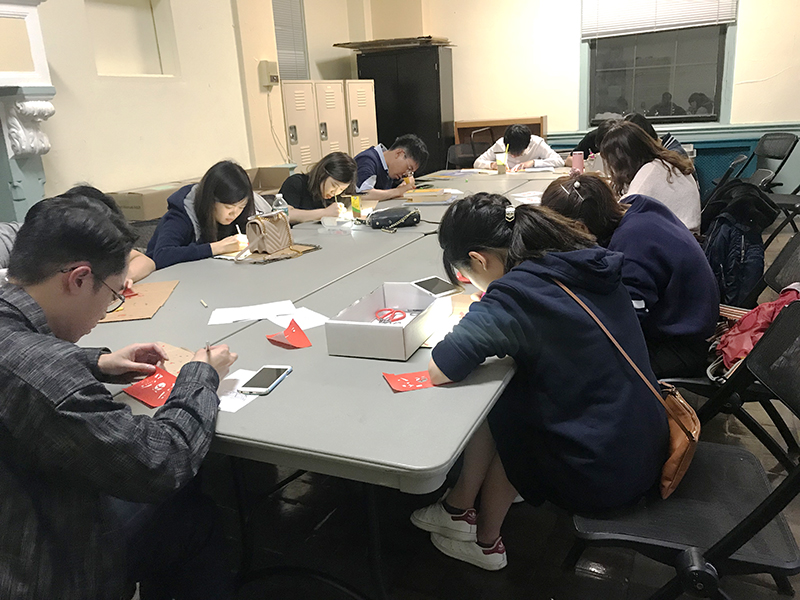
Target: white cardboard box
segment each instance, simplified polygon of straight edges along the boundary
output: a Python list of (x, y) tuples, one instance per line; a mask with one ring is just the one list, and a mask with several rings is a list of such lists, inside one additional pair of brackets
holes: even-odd
[[(451, 297), (437, 298), (410, 283), (388, 282), (343, 310), (335, 317), (326, 322), (325, 327), (329, 355), (384, 359), (406, 361), (453, 311)], [(399, 323), (378, 323), (374, 313), (383, 308), (401, 309), (410, 317)]]

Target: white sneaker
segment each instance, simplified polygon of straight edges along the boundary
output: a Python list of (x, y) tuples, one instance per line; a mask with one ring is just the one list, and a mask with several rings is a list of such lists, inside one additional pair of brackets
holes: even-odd
[(483, 548), (476, 543), (460, 541), (448, 538), (435, 533), (431, 533), (431, 540), (434, 546), (443, 553), (448, 556), (468, 563), (486, 570), (495, 571), (502, 569), (507, 565), (506, 549), (500, 537), (491, 548)]
[(412, 524), (423, 530), (457, 540), (468, 542), (473, 542), (477, 539), (476, 535), (477, 529), (477, 513), (473, 507), (457, 515), (452, 515), (445, 510), (441, 501), (413, 512), (410, 518)]

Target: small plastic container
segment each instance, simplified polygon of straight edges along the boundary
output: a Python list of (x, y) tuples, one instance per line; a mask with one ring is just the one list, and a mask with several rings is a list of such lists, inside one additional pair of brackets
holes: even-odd
[(575, 151), (572, 155), (572, 168), (576, 170), (580, 173), (584, 173), (584, 155), (582, 151)]

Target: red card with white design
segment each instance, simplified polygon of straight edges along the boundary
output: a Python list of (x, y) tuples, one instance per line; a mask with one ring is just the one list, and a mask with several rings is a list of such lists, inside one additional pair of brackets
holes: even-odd
[(281, 333), (269, 335), (266, 336), (270, 342), (281, 347), (289, 349), (294, 349), (310, 347), (312, 345), (307, 336), (294, 320), (291, 320), (289, 326)]
[(394, 391), (399, 392), (409, 391), (433, 387), (428, 370), (413, 373), (397, 374), (382, 373), (384, 377)]
[(175, 384), (176, 377), (163, 369), (157, 367), (155, 373), (140, 381), (124, 389), (123, 391), (134, 398), (153, 408), (162, 406), (168, 398)]

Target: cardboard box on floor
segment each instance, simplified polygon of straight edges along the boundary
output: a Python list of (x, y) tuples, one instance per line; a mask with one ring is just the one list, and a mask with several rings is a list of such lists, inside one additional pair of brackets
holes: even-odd
[(295, 172), (295, 165), (281, 165), (283, 166), (263, 167), (257, 167), (245, 169), (252, 183), (254, 191), (262, 195), (272, 195), (278, 193), (283, 182)]
[(198, 178), (187, 180), (117, 192), (109, 194), (115, 200), (127, 219), (131, 221), (142, 221), (160, 218), (167, 210), (167, 198), (183, 186), (199, 182)]

